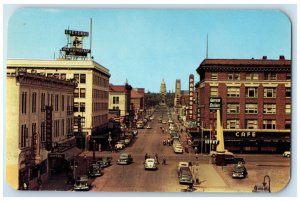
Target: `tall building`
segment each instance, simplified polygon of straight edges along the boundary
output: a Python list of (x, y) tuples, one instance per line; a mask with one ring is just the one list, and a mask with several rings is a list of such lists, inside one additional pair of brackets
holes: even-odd
[(166, 84), (164, 80), (165, 79), (163, 79), (160, 86), (160, 91), (161, 99), (160, 103), (161, 105), (165, 105), (166, 103)]
[[(225, 148), (231, 151), (242, 152), (274, 152), (281, 153), (286, 150), (290, 150), (291, 120), (291, 61), (286, 59), (282, 56), (277, 60), (269, 60), (265, 56), (261, 59), (205, 59), (196, 70), (200, 76), (199, 89), (199, 96), (200, 119), (204, 127), (203, 132), (205, 138), (209, 138), (210, 130), (214, 138), (215, 132), (214, 130), (216, 121), (214, 113), (210, 110), (212, 106), (216, 106), (221, 107), (221, 119), (224, 130)], [(209, 101), (211, 100), (217, 100), (218, 104)]]
[(174, 107), (175, 109), (179, 107), (180, 105), (181, 89), (181, 83), (180, 79), (176, 79), (175, 86), (175, 94), (174, 103)]
[(34, 71), (27, 73), (25, 68), (16, 71), (8, 70), (6, 81), (7, 91), (6, 98), (6, 174), (8, 183), (15, 189), (22, 189), (24, 182), (29, 189), (36, 189), (38, 182), (38, 178), (42, 181), (47, 180), (48, 176), (54, 171), (62, 171), (66, 161), (72, 160), (74, 155), (78, 155), (81, 151), (76, 148), (76, 140), (73, 134), (73, 120), (74, 122), (73, 112), (74, 90), (76, 86), (76, 82), (59, 79), (46, 77)]
[(77, 86), (74, 91), (74, 106), (73, 108), (75, 121), (74, 122), (74, 131), (77, 141), (77, 146), (83, 149), (88, 149), (91, 135), (107, 135), (106, 131), (108, 120), (108, 108), (109, 82), (110, 74), (108, 69), (104, 67), (92, 60), (66, 60), (62, 59), (56, 60), (41, 60), (19, 59), (11, 59), (7, 61), (7, 73), (13, 73), (20, 70), (29, 72), (33, 70), (39, 73), (41, 73), (49, 77), (64, 79), (75, 79), (77, 82)]

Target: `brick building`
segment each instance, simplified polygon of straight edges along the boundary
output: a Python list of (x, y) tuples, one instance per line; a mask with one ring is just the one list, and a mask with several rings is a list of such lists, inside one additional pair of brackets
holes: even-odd
[[(221, 114), (222, 124), (224, 132), (225, 148), (232, 151), (239, 152), (274, 152), (281, 153), (286, 150), (290, 150), (291, 120), (291, 61), (286, 59), (281, 55), (278, 60), (269, 60), (265, 56), (261, 59), (205, 59), (197, 69), (200, 79), (198, 93), (200, 112), (200, 121), (203, 122), (203, 134), (205, 139), (209, 139), (211, 133), (213, 139), (215, 135), (216, 122), (214, 113), (209, 109), (209, 101), (210, 97), (220, 97), (222, 102), (221, 109)], [(209, 145), (204, 143), (207, 151)]]

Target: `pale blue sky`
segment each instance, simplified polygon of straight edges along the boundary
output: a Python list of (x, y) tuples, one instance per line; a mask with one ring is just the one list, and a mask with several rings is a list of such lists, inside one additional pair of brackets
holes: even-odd
[[(287, 16), (278, 10), (215, 10), (187, 9), (77, 9), (60, 9), (24, 8), (16, 11), (9, 20), (7, 36), (7, 58), (46, 59), (53, 59), (54, 55), (59, 56), (59, 50), (67, 43), (64, 31), (68, 26), (71, 30), (90, 31), (90, 18), (93, 18), (93, 40), (92, 51), (95, 61), (109, 69), (112, 76), (110, 80), (112, 84), (124, 84), (127, 77), (129, 83), (134, 87), (144, 88), (152, 92), (158, 92), (162, 78), (166, 83), (167, 90), (175, 90), (175, 79), (181, 79), (182, 90), (188, 90), (188, 78), (190, 74), (195, 74), (195, 81), (199, 80), (196, 70), (205, 57), (206, 51), (206, 34), (209, 38), (208, 57), (227, 59), (233, 58), (248, 59), (252, 58), (259, 59), (264, 55), (271, 59), (278, 59), (279, 55), (284, 55), (287, 59), (291, 59), (291, 24)], [(85, 38), (85, 48), (89, 49), (89, 39)]]

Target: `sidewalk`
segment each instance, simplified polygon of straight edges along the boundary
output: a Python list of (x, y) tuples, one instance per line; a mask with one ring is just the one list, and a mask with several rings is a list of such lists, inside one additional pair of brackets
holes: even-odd
[(73, 185), (69, 184), (66, 184), (67, 179), (65, 175), (66, 174), (60, 174), (58, 175), (57, 175), (49, 177), (49, 179), (43, 183), (40, 189), (42, 191), (72, 191), (73, 189)]

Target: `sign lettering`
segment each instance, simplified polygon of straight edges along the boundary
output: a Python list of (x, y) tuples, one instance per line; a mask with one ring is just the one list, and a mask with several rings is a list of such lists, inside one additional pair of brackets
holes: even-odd
[(49, 151), (52, 149), (52, 113), (53, 107), (51, 106), (46, 106), (46, 150)]

